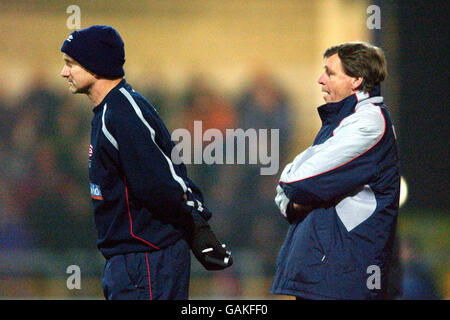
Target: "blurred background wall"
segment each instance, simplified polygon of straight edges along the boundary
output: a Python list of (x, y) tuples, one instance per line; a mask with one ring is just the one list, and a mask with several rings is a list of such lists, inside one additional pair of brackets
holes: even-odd
[[(407, 196), (399, 216), (400, 259), (403, 267), (398, 279), (405, 289), (402, 298), (449, 298), (450, 292), (447, 177), (448, 149), (446, 51), (448, 23), (440, 11), (438, 2), (330, 0), (311, 1), (291, 0), (267, 1), (210, 0), (130, 1), (0, 1), (0, 195), (0, 298), (86, 298), (93, 299), (102, 298), (100, 280), (104, 261), (95, 247), (96, 235), (88, 189), (87, 160), (92, 105), (85, 96), (71, 95), (64, 80), (58, 75), (63, 66), (60, 47), (70, 32), (71, 13), (65, 12), (70, 5), (80, 8), (80, 28), (96, 24), (110, 24), (119, 31), (125, 43), (126, 57), (126, 79), (154, 104), (171, 131), (178, 128), (192, 129), (194, 121), (202, 121), (203, 129), (252, 128), (280, 128), (280, 170), (297, 154), (310, 145), (320, 126), (316, 107), (322, 104), (320, 88), (316, 81), (322, 71), (324, 50), (332, 45), (347, 41), (368, 41), (384, 48), (388, 61), (389, 78), (381, 89), (396, 124), (401, 156), (402, 174), (407, 184)], [(278, 175), (259, 176), (260, 165), (219, 165), (187, 165), (189, 174), (204, 192), (207, 206), (215, 213), (211, 223), (218, 236), (232, 248), (236, 261), (232, 268), (220, 273), (208, 273), (193, 259), (191, 287), (191, 298), (249, 298), (280, 299), (268, 292), (274, 272), (276, 256), (286, 233), (287, 223), (280, 217), (273, 201)], [(71, 265), (79, 266), (82, 274), (81, 289), (68, 290), (66, 268)], [(368, 20), (374, 12), (367, 9), (371, 4), (380, 8), (381, 29), (368, 29)]]

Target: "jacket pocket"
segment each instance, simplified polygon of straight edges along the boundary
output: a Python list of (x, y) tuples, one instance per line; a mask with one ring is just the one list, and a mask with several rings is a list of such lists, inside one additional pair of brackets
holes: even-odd
[(326, 256), (319, 248), (315, 247), (311, 247), (306, 250), (302, 252), (304, 250), (296, 250), (294, 255), (291, 256), (288, 262), (287, 268), (288, 272), (288, 276), (290, 280), (307, 284), (312, 284), (320, 282), (325, 278), (326, 272)]
[(145, 252), (135, 252), (129, 253), (123, 255), (124, 259), (125, 269), (127, 273), (129, 279), (132, 284), (135, 288), (145, 288), (148, 284), (148, 275), (145, 258)]
[(337, 245), (328, 252), (327, 259), (327, 263), (331, 272), (336, 274), (349, 273), (355, 271), (357, 268), (357, 261), (352, 251), (348, 247), (349, 245), (344, 243), (340, 246)]

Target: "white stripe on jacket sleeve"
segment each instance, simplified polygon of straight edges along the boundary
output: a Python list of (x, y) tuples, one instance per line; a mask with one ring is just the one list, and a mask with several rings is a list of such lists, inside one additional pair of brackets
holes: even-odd
[(168, 164), (171, 174), (174, 180), (179, 183), (185, 193), (188, 189), (184, 180), (179, 176), (176, 173), (174, 169), (173, 164), (172, 162), (160, 148), (156, 142), (155, 139), (155, 132), (154, 130), (149, 124), (144, 117), (139, 107), (133, 98), (125, 88), (118, 89), (128, 100), (132, 106), (138, 117), (144, 124), (148, 129), (150, 132), (152, 141), (155, 144), (166, 160)]
[(291, 183), (313, 177), (330, 171), (338, 168), (352, 161), (365, 153), (378, 143), (384, 134), (386, 123), (380, 107), (373, 104), (366, 104), (359, 107), (356, 112), (344, 119), (334, 131), (333, 136), (323, 143), (309, 148), (307, 157), (304, 156), (296, 158), (289, 170), (285, 170), (280, 177), (280, 182), (287, 183)]
[(105, 114), (107, 109), (107, 105), (106, 102), (103, 108), (102, 121), (102, 131), (103, 133), (113, 146), (118, 150), (119, 150), (118, 144), (114, 137), (112, 135), (108, 130), (105, 123)]

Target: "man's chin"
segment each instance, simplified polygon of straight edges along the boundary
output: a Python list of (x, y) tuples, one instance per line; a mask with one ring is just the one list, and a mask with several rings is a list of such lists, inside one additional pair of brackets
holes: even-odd
[(344, 99), (342, 98), (343, 99), (338, 99), (334, 98), (327, 94), (323, 96), (324, 101), (328, 104), (331, 103), (335, 103), (340, 101)]
[(82, 91), (81, 89), (74, 86), (70, 86), (70, 88), (69, 89), (72, 94), (76, 94), (85, 93), (83, 89)]

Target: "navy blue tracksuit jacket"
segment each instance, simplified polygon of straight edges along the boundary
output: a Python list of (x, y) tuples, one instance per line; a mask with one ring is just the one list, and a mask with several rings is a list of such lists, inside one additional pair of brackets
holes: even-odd
[(358, 92), (339, 102), (326, 104), (318, 108), (322, 126), (312, 146), (297, 156), (282, 172), (275, 201), (284, 215), (289, 201), (316, 207), (303, 221), (299, 219), (291, 224), (278, 256), (276, 273), (271, 289), (271, 293), (292, 295), (312, 299), (375, 299), (383, 297), (387, 289), (386, 284), (395, 233), (399, 202), (400, 182), (396, 137), (390, 116), (377, 87), (370, 93)]
[[(91, 143), (89, 153), (89, 169), (91, 197), (94, 205), (95, 222), (98, 233), (98, 248), (107, 259), (115, 255), (133, 252), (149, 252), (165, 248), (175, 243), (183, 237), (180, 228), (185, 222), (188, 215), (200, 215), (207, 220), (211, 217), (208, 210), (202, 211), (202, 194), (195, 184), (188, 178), (184, 164), (175, 165), (171, 160), (171, 151), (174, 146), (169, 133), (156, 111), (143, 96), (133, 90), (124, 78), (116, 87), (111, 90), (100, 104), (93, 109), (94, 115), (92, 122)], [(201, 210), (192, 210), (194, 204)], [(182, 199), (186, 193), (189, 201)]]

